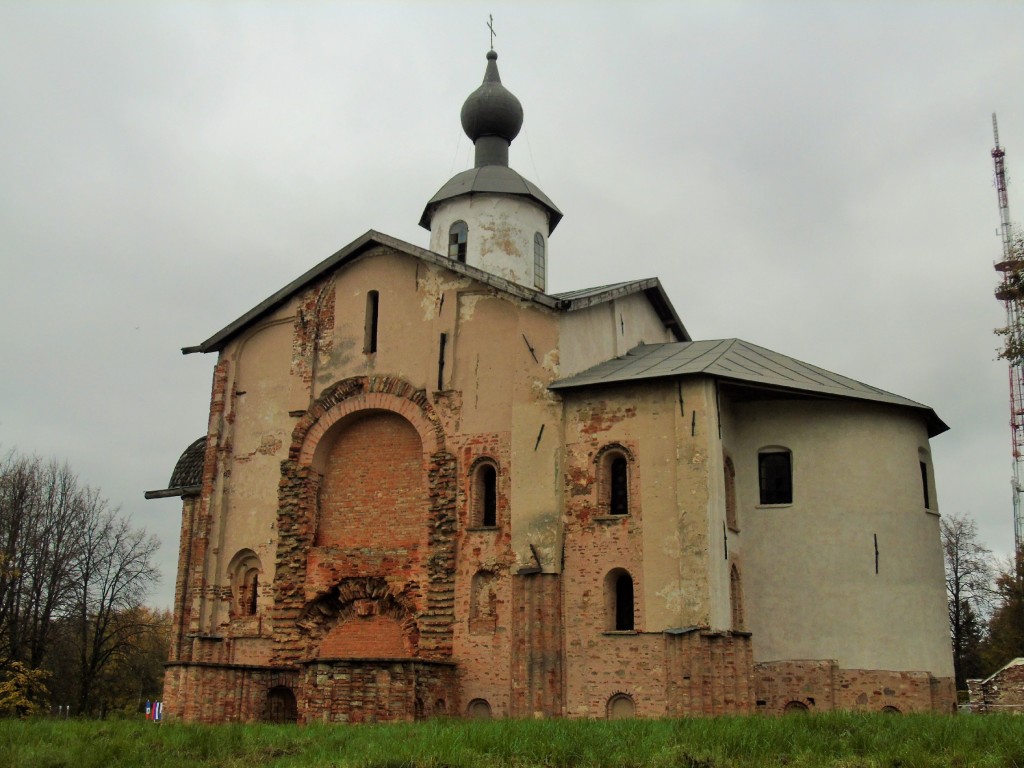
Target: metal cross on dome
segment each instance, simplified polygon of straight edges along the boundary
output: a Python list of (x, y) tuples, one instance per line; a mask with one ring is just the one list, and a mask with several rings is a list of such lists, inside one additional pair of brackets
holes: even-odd
[(493, 25), (493, 15), (489, 14), (489, 20), (487, 26), (490, 31), (490, 47), (492, 51), (494, 48), (494, 38), (496, 35)]

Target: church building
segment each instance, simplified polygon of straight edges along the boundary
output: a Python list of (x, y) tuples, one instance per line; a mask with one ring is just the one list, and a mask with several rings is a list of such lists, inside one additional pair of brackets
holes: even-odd
[(524, 121), (520, 101), (502, 85), (492, 49), (482, 82), (461, 107), (461, 124), (475, 146), (475, 166), (452, 177), (426, 204), (419, 223), (431, 233), (427, 249), (370, 230), (186, 353), (216, 353), (207, 433), (184, 451), (167, 487), (146, 497), (180, 496), (183, 507), (171, 653), (166, 672), (165, 717), (197, 721), (369, 722), (437, 717), (666, 717), (840, 709), (950, 712), (955, 700), (930, 438), (948, 429), (931, 408), (739, 339), (692, 340), (657, 278), (548, 293), (549, 242), (563, 214), (545, 193), (509, 166), (509, 150)]

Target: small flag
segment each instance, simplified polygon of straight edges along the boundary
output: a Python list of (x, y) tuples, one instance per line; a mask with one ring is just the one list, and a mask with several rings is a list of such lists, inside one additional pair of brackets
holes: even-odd
[(152, 704), (150, 700), (147, 700), (145, 706), (145, 714), (147, 720), (151, 719), (152, 715)]
[(162, 717), (162, 702), (158, 701), (154, 703), (153, 708), (154, 712), (153, 716), (153, 720), (157, 722), (161, 721)]

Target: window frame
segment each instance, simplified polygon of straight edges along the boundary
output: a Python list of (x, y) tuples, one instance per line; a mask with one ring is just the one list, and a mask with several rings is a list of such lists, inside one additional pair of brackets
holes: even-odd
[[(791, 506), (794, 502), (794, 463), (791, 449), (780, 446), (761, 448), (758, 452), (758, 491), (759, 507), (776, 507)], [(767, 471), (770, 467), (769, 461), (782, 456), (786, 457), (787, 478), (785, 486), (781, 489), (777, 487), (773, 489), (768, 488), (768, 482)], [(781, 474), (775, 476), (776, 479), (781, 478)], [(786, 494), (780, 491), (789, 491)]]
[[(500, 527), (499, 509), (500, 503), (500, 467), (496, 459), (488, 455), (480, 457), (474, 461), (470, 471), (469, 486), (470, 495), (469, 504), (469, 528), (480, 530), (496, 529)], [(490, 483), (487, 477), (487, 473), (491, 473)]]
[(465, 221), (460, 219), (452, 223), (449, 228), (448, 241), (448, 257), (453, 259), (461, 263), (466, 263), (467, 259), (468, 243), (468, 225)]
[(546, 291), (546, 243), (544, 237), (541, 232), (537, 231), (534, 236), (534, 286), (537, 290)]

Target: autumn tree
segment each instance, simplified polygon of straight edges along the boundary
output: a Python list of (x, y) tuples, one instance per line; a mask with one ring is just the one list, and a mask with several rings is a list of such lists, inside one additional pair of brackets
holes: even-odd
[(988, 625), (988, 635), (983, 648), (983, 657), (986, 663), (988, 674), (995, 671), (1013, 659), (1019, 657), (1024, 657), (1024, 548), (1016, 558), (1005, 562), (995, 578), (995, 604)]
[(952, 514), (941, 519), (940, 527), (945, 563), (947, 599), (956, 685), (959, 690), (966, 689), (966, 679), (978, 676), (984, 670), (981, 652), (984, 622), (991, 604), (992, 580), (991, 552), (978, 542), (976, 522), (964, 514)]

